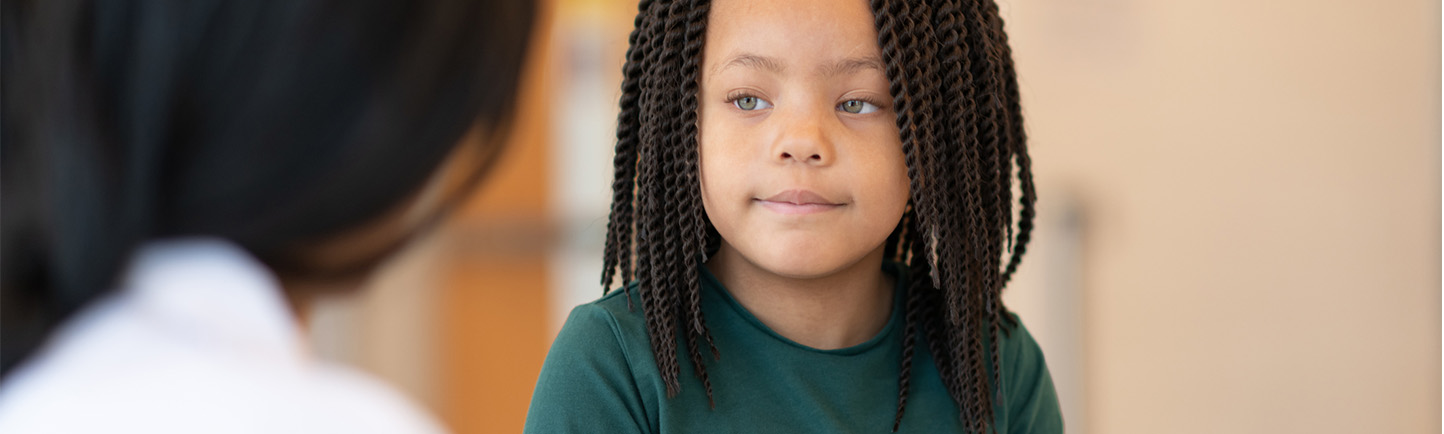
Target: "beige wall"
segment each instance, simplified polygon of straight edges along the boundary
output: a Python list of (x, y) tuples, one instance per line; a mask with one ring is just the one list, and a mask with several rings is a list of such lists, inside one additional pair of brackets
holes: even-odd
[(1073, 204), (1081, 217), (1077, 321), (1056, 324), (1030, 316), (1070, 310), (1048, 301), (1076, 299), (1041, 274), (1069, 267), (1029, 263), (1010, 297), (1050, 354), (1068, 355), (1073, 335), (1082, 340), (1077, 357), (1056, 361), (1055, 375), (1075, 370), (1082, 378), (1059, 378), (1060, 388), (1083, 390), (1075, 404), (1084, 410), (1072, 432), (1107, 433), (1439, 432), (1440, 398), (1439, 3), (1427, 1), (1352, 2), (1307, 0), (1233, 1), (1013, 0), (1004, 5), (1021, 78), (1044, 217), (1033, 259), (1058, 262), (1069, 236), (1051, 237)]

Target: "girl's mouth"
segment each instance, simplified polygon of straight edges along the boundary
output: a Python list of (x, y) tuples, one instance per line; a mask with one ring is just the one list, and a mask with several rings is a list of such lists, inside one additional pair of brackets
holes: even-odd
[(779, 214), (794, 215), (803, 215), (823, 212), (840, 208), (843, 204), (834, 202), (813, 191), (802, 189), (792, 189), (783, 191), (767, 198), (754, 198), (754, 200), (764, 207)]

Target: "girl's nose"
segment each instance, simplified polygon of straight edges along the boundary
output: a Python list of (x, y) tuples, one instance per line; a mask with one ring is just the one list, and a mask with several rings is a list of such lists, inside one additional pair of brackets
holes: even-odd
[(833, 145), (829, 139), (822, 120), (800, 117), (796, 117), (784, 123), (783, 131), (772, 151), (773, 160), (783, 164), (796, 163), (801, 163), (814, 166), (824, 166), (829, 165), (833, 162), (835, 153)]

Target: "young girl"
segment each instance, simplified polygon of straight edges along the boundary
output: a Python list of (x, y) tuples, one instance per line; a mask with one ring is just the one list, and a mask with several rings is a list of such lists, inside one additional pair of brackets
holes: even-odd
[[(1062, 433), (1057, 397), (1038, 345), (999, 298), (1029, 239), (1034, 199), (1014, 71), (996, 5), (990, 0), (871, 1), (793, 0), (641, 1), (627, 55), (615, 160), (614, 198), (605, 257), (604, 288), (619, 278), (628, 285), (572, 312), (546, 359), (528, 415), (527, 432), (688, 433), (757, 432)], [(1011, 222), (1015, 165), (1022, 209), (1015, 233)]]

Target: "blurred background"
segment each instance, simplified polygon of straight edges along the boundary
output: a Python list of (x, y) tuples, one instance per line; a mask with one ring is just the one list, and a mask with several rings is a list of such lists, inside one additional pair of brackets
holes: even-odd
[[(1017, 62), (1040, 198), (1038, 229), (1018, 278), (1004, 294), (1044, 348), (1071, 433), (1275, 433), (1440, 432), (1440, 3), (1426, 0), (1347, 1), (1335, 0), (1000, 0)], [(483, 190), (446, 226), (393, 262), (361, 297), (331, 300), (316, 307), (312, 336), (323, 356), (360, 366), (392, 382), (431, 409), (460, 433), (519, 432), (546, 351), (570, 308), (596, 298), (608, 203), (613, 131), (622, 60), (636, 4), (626, 0), (546, 0), (511, 147)]]

